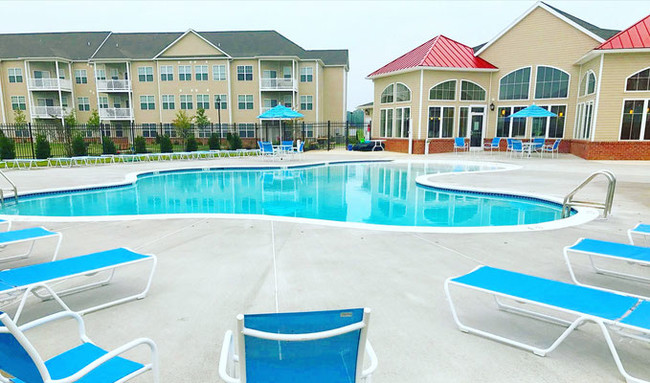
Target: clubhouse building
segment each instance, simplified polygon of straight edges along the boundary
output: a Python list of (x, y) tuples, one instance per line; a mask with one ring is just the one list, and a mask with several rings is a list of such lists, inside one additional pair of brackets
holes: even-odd
[[(467, 137), (471, 146), (478, 147), (493, 137), (508, 137), (521, 138), (544, 137), (548, 140), (562, 139), (561, 150), (588, 159), (650, 159), (650, 15), (623, 31), (602, 29), (542, 2), (538, 2), (490, 41), (472, 48), (442, 35), (437, 36), (369, 74), (374, 86), (373, 105), (363, 107), (372, 118), (371, 137), (386, 140), (387, 150), (419, 154), (452, 151), (454, 137)], [(557, 117), (533, 118), (512, 118), (508, 116), (534, 103), (553, 112)]]

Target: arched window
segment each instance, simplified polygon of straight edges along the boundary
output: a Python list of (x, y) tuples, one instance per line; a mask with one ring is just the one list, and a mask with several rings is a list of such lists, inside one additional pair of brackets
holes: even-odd
[(394, 89), (394, 84), (390, 84), (383, 90), (381, 94), (381, 98), (380, 102), (383, 103), (391, 103), (394, 101), (394, 97), (393, 93)]
[(429, 100), (455, 100), (456, 80), (450, 80), (438, 84), (432, 87), (429, 92)]
[(581, 80), (579, 91), (579, 96), (583, 96), (588, 95), (595, 93), (595, 89), (596, 79), (595, 75), (592, 71), (588, 71)]
[(559, 69), (546, 66), (538, 66), (537, 69), (535, 93), (535, 98), (539, 99), (558, 98), (564, 98), (568, 97), (569, 83), (569, 74)]
[(409, 88), (405, 85), (401, 83), (396, 83), (395, 94), (395, 101), (398, 102), (410, 101), (411, 99), (411, 92)]
[(499, 100), (524, 100), (529, 98), (529, 91), (531, 68), (527, 67), (525, 68), (521, 68), (510, 73), (500, 79), (499, 96)]
[(626, 91), (650, 91), (650, 68), (641, 71), (627, 78), (626, 87)]
[(461, 83), (461, 101), (485, 101), (486, 97), (486, 92), (484, 88), (477, 84), (469, 81), (463, 80)]

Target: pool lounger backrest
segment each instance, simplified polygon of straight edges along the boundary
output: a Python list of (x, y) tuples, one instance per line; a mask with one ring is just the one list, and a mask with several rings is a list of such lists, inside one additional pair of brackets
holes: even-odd
[(620, 258), (650, 263), (650, 248), (621, 243), (598, 240), (585, 238), (581, 238), (573, 245), (566, 248), (567, 251), (578, 252), (614, 258)]

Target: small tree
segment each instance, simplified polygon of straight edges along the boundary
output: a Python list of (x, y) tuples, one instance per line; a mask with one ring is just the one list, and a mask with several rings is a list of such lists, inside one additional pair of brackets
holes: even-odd
[(37, 159), (45, 159), (49, 158), (51, 154), (50, 145), (48, 141), (46, 136), (42, 134), (38, 134), (36, 138), (35, 154)]
[(72, 140), (72, 152), (74, 156), (86, 156), (87, 154), (87, 145), (83, 138), (80, 134), (75, 134)]
[(238, 134), (234, 133), (235, 134), (228, 133), (226, 137), (226, 139), (228, 143), (229, 150), (234, 150), (241, 149), (242, 147), (242, 143), (241, 139)]
[(94, 129), (98, 129), (100, 126), (100, 117), (97, 110), (93, 109), (89, 118), (86, 124), (88, 128)]
[(161, 153), (169, 153), (173, 152), (173, 146), (170, 137), (167, 135), (162, 135), (164, 136), (159, 136), (160, 148)]
[(196, 115), (194, 119), (195, 124), (199, 127), (204, 127), (209, 126), (210, 122), (209, 118), (205, 115), (205, 109), (201, 108), (198, 108), (197, 111)]
[(13, 139), (6, 137), (0, 130), (0, 159), (4, 160), (7, 159), (15, 159), (15, 143)]
[(220, 138), (218, 134), (216, 133), (212, 133), (209, 138), (208, 141), (209, 149), (212, 150), (219, 150), (220, 148)]
[(71, 110), (71, 111), (68, 115), (64, 116), (64, 125), (70, 129), (77, 125), (78, 121), (77, 122), (76, 114), (74, 110)]
[(179, 110), (176, 115), (176, 118), (171, 122), (174, 126), (178, 136), (184, 140), (191, 135), (191, 128), (194, 117), (192, 116), (188, 116), (185, 110)]
[(17, 109), (15, 110), (14, 111), (14, 122), (17, 126), (21, 127), (27, 125), (26, 116), (22, 109)]
[(142, 153), (147, 153), (146, 143), (146, 139), (145, 138), (141, 136), (137, 136), (134, 140), (134, 147), (135, 153), (139, 154)]
[(191, 136), (186, 139), (185, 147), (185, 151), (190, 152), (199, 150), (198, 149), (198, 143), (195, 137), (193, 136)]
[(112, 139), (109, 137), (104, 137), (102, 143), (103, 154), (116, 154), (117, 152), (116, 146)]

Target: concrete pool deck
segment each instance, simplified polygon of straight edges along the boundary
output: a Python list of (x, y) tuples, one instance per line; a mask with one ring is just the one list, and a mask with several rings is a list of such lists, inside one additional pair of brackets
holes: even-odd
[[(561, 198), (594, 170), (609, 169), (619, 178), (612, 217), (560, 230), (496, 234), (434, 234), (394, 233), (306, 224), (240, 219), (191, 219), (141, 220), (89, 223), (39, 222), (43, 225), (64, 235), (60, 258), (122, 246), (158, 255), (158, 266), (150, 293), (146, 298), (85, 315), (88, 335), (99, 345), (110, 349), (138, 337), (149, 337), (157, 343), (160, 352), (161, 382), (218, 382), (218, 360), (224, 331), (235, 328), (235, 316), (240, 313), (332, 309), (350, 307), (369, 307), (373, 311), (368, 335), (380, 361), (373, 382), (603, 382), (622, 381), (598, 327), (589, 323), (572, 334), (556, 351), (543, 358), (522, 350), (460, 332), (454, 324), (442, 287), (446, 278), (468, 272), (480, 263), (568, 282), (569, 278), (561, 250), (583, 236), (627, 243), (626, 230), (639, 222), (650, 222), (650, 162), (620, 162), (586, 161), (568, 154), (557, 159), (509, 159), (503, 154), (468, 153), (431, 155), (426, 158), (505, 162), (521, 165), (521, 169), (495, 174), (458, 174), (438, 177), (437, 182), (533, 193)], [(122, 181), (126, 173), (155, 169), (233, 165), (275, 164), (255, 158), (222, 159), (105, 165), (90, 167), (6, 171), (22, 191)], [(461, 314), (472, 324), (548, 344), (560, 328), (496, 311), (487, 299), (461, 293)], [(650, 379), (649, 347), (615, 336), (625, 365), (632, 373)], [(61, 332), (56, 325), (32, 331), (47, 354), (56, 352), (75, 336), (66, 322)], [(407, 155), (386, 152), (358, 153), (334, 151), (306, 153), (303, 161), (392, 158), (407, 159)], [(111, 286), (70, 297), (73, 304), (105, 295), (119, 294), (133, 288), (128, 280), (140, 278), (140, 270), (133, 269)], [(10, 267), (46, 260), (47, 245), (37, 244), (35, 258), (4, 265)], [(586, 198), (603, 199), (606, 184), (600, 180), (584, 191)], [(53, 304), (30, 305), (25, 319), (54, 310)], [(30, 227), (35, 223), (16, 222), (14, 228)], [(131, 354), (144, 361), (146, 352)], [(152, 381), (149, 374), (135, 381)]]

